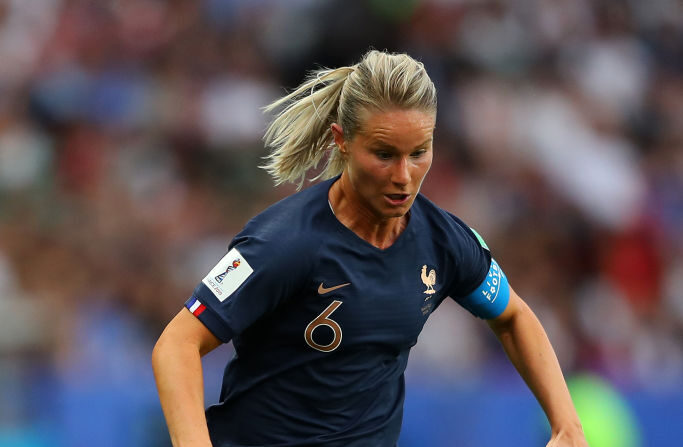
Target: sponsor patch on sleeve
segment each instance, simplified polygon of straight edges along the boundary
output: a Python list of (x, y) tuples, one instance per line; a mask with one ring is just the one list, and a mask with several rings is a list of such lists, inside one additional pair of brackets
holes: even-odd
[(235, 247), (228, 252), (208, 274), (202, 281), (214, 294), (222, 303), (225, 300), (253, 273), (253, 269)]

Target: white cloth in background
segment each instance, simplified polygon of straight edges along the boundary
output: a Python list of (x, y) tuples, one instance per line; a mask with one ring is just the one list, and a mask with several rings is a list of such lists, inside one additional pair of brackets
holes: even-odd
[(0, 77), (0, 86), (6, 83), (12, 85), (23, 81), (33, 69), (38, 60), (44, 45), (52, 34), (61, 4), (61, 0), (7, 0), (0, 2), (0, 8), (5, 14), (0, 16)]
[[(46, 171), (52, 168), (52, 141), (45, 135), (33, 127), (18, 122), (0, 131), (0, 191), (5, 190), (14, 191), (32, 187), (45, 175)], [(2, 211), (2, 206), (0, 206), (0, 214)]]
[(569, 46), (563, 55), (563, 70), (583, 91), (587, 98), (595, 101), (607, 110), (617, 116), (626, 116), (640, 108), (648, 84), (649, 66), (645, 50), (637, 40), (631, 37), (615, 37), (607, 39), (585, 42), (579, 42), (575, 45)]
[(262, 108), (277, 98), (277, 92), (273, 85), (256, 80), (232, 76), (219, 79), (207, 85), (201, 96), (200, 103), (200, 125), (206, 134), (209, 141), (216, 145), (229, 143), (236, 146), (247, 143), (260, 142), (267, 125), (267, 118), (262, 112)]
[(557, 92), (532, 90), (522, 96), (516, 115), (516, 130), (518, 138), (518, 146), (532, 163), (536, 164), (545, 175), (548, 181), (596, 222), (614, 229), (628, 227), (639, 215), (646, 188), (645, 180), (634, 155), (634, 149), (626, 139), (619, 135), (598, 135), (579, 113), (568, 98)]

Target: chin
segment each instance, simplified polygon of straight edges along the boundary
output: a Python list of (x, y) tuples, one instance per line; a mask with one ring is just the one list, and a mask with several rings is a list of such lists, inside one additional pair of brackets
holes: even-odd
[(406, 207), (406, 208), (395, 209), (387, 210), (387, 211), (383, 213), (383, 217), (386, 218), (395, 218), (402, 217), (406, 215), (410, 209), (410, 207)]

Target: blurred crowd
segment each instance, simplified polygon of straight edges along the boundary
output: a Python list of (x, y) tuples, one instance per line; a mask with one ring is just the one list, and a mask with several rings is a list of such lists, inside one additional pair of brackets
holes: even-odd
[[(532, 307), (548, 331), (566, 373), (595, 372), (623, 389), (680, 390), (683, 382), (683, 5), (678, 0), (372, 0), (355, 2), (338, 0), (2, 0), (0, 8), (0, 444), (28, 426), (36, 442), (58, 429), (64, 445), (102, 445), (76, 436), (83, 414), (110, 420), (113, 408), (101, 405), (105, 395), (117, 396), (119, 427), (138, 418), (156, 404), (148, 357), (155, 340), (198, 282), (226, 250), (229, 241), (249, 218), (294, 189), (277, 187), (258, 166), (266, 154), (261, 138), (269, 119), (260, 109), (299, 83), (311, 68), (354, 64), (369, 48), (406, 52), (424, 62), (439, 91), (434, 164), (422, 190), (431, 200), (460, 217), (482, 234), (516, 290)], [(408, 374), (445, 382), (476, 381), (479, 377), (514, 374), (487, 328), (453, 303), (445, 303), (430, 319), (412, 355)], [(121, 433), (102, 422), (100, 429), (114, 445), (130, 445), (130, 438), (152, 446), (148, 433)]]

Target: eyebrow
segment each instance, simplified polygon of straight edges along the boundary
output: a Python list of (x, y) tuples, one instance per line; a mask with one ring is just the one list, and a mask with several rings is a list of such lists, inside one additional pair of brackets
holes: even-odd
[[(389, 149), (396, 150), (398, 149), (394, 146), (386, 143), (380, 140), (378, 140), (371, 143), (370, 147), (374, 149)], [(414, 149), (419, 149), (423, 148), (433, 141), (433, 138), (429, 138), (422, 143), (413, 148)]]

